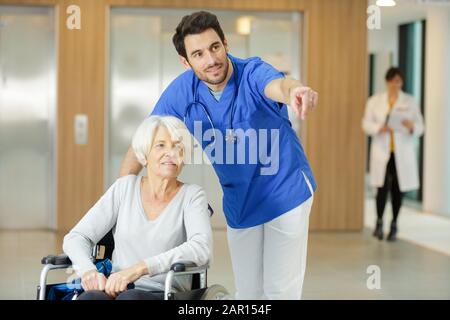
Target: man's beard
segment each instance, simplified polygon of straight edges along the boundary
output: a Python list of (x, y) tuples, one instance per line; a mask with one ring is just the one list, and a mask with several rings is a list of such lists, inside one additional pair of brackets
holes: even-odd
[[(224, 66), (224, 72), (222, 76), (219, 79), (215, 80), (209, 79), (207, 75), (203, 76), (200, 76), (200, 75), (196, 73), (197, 77), (201, 80), (208, 84), (215, 85), (216, 85), (220, 84), (224, 82), (227, 76), (229, 69), (229, 64), (228, 59), (227, 59)], [(217, 65), (217, 64), (213, 66), (212, 67), (218, 66)]]

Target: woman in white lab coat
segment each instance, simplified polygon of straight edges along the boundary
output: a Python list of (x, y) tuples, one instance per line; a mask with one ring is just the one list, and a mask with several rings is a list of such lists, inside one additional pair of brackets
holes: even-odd
[(367, 103), (364, 117), (362, 121), (363, 130), (372, 137), (370, 156), (370, 184), (377, 188), (376, 202), (377, 212), (377, 221), (374, 236), (381, 240), (383, 239), (383, 215), (388, 193), (390, 190), (393, 213), (393, 217), (387, 241), (395, 241), (397, 232), (397, 219), (401, 207), (404, 192), (419, 189), (419, 180), (417, 158), (414, 148), (414, 140), (423, 134), (424, 130), (423, 119), (418, 106), (413, 97), (402, 91), (403, 78), (399, 68), (390, 68), (385, 75), (387, 91), (370, 97)]

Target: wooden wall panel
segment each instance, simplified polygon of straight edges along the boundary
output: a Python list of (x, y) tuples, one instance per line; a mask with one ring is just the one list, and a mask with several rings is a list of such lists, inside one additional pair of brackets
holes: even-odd
[(311, 228), (315, 230), (360, 230), (363, 224), (364, 186), (364, 137), (360, 125), (366, 98), (367, 77), (366, 66), (366, 5), (365, 1), (352, 0), (348, 1), (313, 1), (310, 12), (308, 54), (308, 84), (319, 91), (319, 107), (307, 122), (307, 133), (305, 145), (315, 175), (319, 184), (314, 211), (311, 216)]
[[(59, 26), (59, 66), (58, 75), (59, 79), (58, 102), (58, 170), (57, 186), (58, 194), (57, 205), (58, 229), (65, 231), (73, 227), (76, 223), (98, 199), (103, 194), (104, 130), (105, 84), (105, 3), (101, 0), (92, 1), (88, 0), (65, 0), (60, 2), (61, 8)], [(74, 116), (79, 113), (88, 114), (88, 145), (75, 145), (74, 140)], [(66, 27), (66, 7), (73, 4), (80, 6), (81, 12), (81, 30), (71, 30)]]
[[(57, 0), (0, 0), (0, 3), (19, 4), (57, 4), (60, 8), (59, 62), (58, 141), (58, 185), (57, 204), (58, 228), (62, 231), (71, 228), (103, 192), (104, 130), (104, 112), (106, 97), (105, 82), (106, 46), (106, 6), (129, 6), (175, 8), (252, 10), (296, 10), (304, 12), (307, 24), (306, 45), (306, 83), (319, 92), (319, 107), (309, 117), (304, 127), (304, 145), (319, 187), (311, 216), (311, 230), (360, 230), (362, 226), (364, 193), (364, 136), (360, 128), (360, 124), (367, 92), (367, 76), (366, 59), (367, 53), (366, 0), (252, 0), (248, 1), (234, 0)], [(89, 117), (89, 144), (85, 146), (76, 146), (73, 141), (73, 118), (76, 113), (86, 113)], [(82, 30), (68, 30), (65, 26), (65, 8), (71, 4), (80, 5), (82, 12)]]
[(36, 6), (45, 5), (57, 5), (59, 2), (59, 0), (0, 0), (0, 5), (32, 5)]

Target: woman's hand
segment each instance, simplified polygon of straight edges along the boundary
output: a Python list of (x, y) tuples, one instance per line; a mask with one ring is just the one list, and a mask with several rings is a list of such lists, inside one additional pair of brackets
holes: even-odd
[(83, 288), (85, 291), (94, 290), (99, 290), (104, 291), (107, 280), (105, 276), (101, 273), (94, 269), (95, 270), (91, 270), (84, 273), (81, 279), (81, 284)]
[(142, 276), (148, 273), (147, 265), (142, 261), (133, 266), (111, 274), (107, 280), (105, 288), (105, 293), (114, 298), (119, 294), (127, 289), (128, 284), (133, 283)]
[(392, 129), (388, 126), (385, 124), (386, 125), (382, 125), (384, 126), (380, 128), (379, 133), (388, 133), (392, 131)]
[(412, 135), (414, 128), (414, 123), (411, 121), (407, 119), (403, 119), (405, 120), (402, 120), (402, 125), (406, 127)]

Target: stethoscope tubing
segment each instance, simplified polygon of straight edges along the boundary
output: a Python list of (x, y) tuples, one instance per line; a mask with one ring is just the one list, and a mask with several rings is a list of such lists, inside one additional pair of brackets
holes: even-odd
[[(231, 61), (233, 68), (234, 82), (235, 86), (233, 98), (231, 102), (231, 109), (229, 123), (229, 129), (227, 129), (227, 133), (225, 138), (226, 142), (237, 142), (238, 140), (237, 136), (234, 134), (233, 121), (235, 109), (235, 102), (237, 94), (238, 88), (238, 73), (235, 65), (233, 61)], [(212, 120), (207, 108), (203, 103), (199, 101), (197, 91), (198, 93), (198, 87), (200, 83), (200, 79), (199, 81), (194, 80), (193, 89), (193, 101), (188, 104), (185, 109), (185, 113), (183, 119), (183, 120), (186, 125), (186, 119), (190, 110), (192, 106), (196, 105), (200, 105), (204, 112), (213, 130), (213, 137), (215, 142), (217, 138), (216, 136), (215, 127)]]

